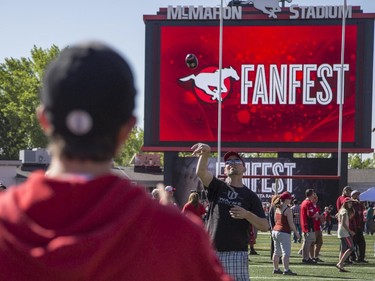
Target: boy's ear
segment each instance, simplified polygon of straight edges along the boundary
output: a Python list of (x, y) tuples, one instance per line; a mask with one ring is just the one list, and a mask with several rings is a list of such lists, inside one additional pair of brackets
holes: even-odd
[(128, 138), (132, 130), (136, 123), (136, 118), (133, 116), (131, 116), (127, 122), (123, 124), (119, 131), (118, 136), (117, 143), (116, 156), (119, 152), (120, 153), (122, 145), (124, 145), (124, 144)]
[(36, 109), (36, 112), (37, 118), (41, 128), (46, 136), (50, 136), (52, 133), (52, 126), (47, 117), (45, 108), (43, 105), (39, 105)]
[(134, 127), (136, 123), (136, 118), (133, 116), (131, 116), (127, 122), (120, 128), (119, 135), (119, 139), (118, 139), (121, 144), (125, 142), (129, 136), (129, 135)]

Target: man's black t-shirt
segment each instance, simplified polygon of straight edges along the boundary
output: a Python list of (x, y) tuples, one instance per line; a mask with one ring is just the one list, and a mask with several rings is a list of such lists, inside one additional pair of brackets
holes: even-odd
[(245, 219), (235, 219), (231, 217), (229, 212), (232, 207), (239, 206), (253, 213), (259, 217), (265, 218), (264, 211), (260, 200), (255, 193), (245, 186), (241, 188), (231, 186), (224, 182), (214, 177), (208, 187), (208, 194), (207, 196), (210, 203), (208, 213), (207, 228), (215, 247), (217, 251), (221, 252), (228, 251), (248, 251), (249, 233), (249, 222)]

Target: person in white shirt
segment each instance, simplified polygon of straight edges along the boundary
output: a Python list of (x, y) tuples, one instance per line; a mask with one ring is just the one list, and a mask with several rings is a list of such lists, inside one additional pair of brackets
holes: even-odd
[(341, 272), (348, 272), (344, 267), (344, 263), (354, 249), (354, 244), (352, 238), (352, 236), (356, 233), (349, 228), (349, 221), (350, 217), (355, 213), (352, 207), (352, 201), (350, 197), (345, 200), (340, 209), (337, 216), (338, 222), (338, 226), (337, 235), (340, 239), (341, 247), (340, 246), (341, 251), (339, 257), (339, 261), (336, 267)]

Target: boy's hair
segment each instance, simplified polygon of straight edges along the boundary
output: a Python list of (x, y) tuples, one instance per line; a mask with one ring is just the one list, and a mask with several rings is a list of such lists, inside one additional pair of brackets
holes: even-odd
[(305, 193), (306, 197), (309, 197), (314, 194), (314, 189), (306, 189)]

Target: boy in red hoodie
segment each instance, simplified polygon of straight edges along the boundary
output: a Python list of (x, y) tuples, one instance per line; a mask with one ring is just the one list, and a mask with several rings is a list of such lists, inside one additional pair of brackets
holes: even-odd
[(36, 112), (43, 130), (50, 140), (51, 164), (47, 174), (41, 171), (33, 173), (24, 184), (11, 188), (0, 196), (0, 280), (14, 281), (23, 280), (33, 281), (86, 280), (130, 280), (134, 281), (155, 280), (202, 280), (229, 280), (209, 243), (208, 236), (201, 226), (197, 225), (181, 214), (176, 208), (163, 206), (148, 196), (143, 189), (111, 173), (112, 160), (117, 154), (135, 124), (134, 109), (135, 92), (132, 72), (124, 59), (109, 47), (98, 42), (67, 47), (47, 69), (41, 93), (41, 105)]

